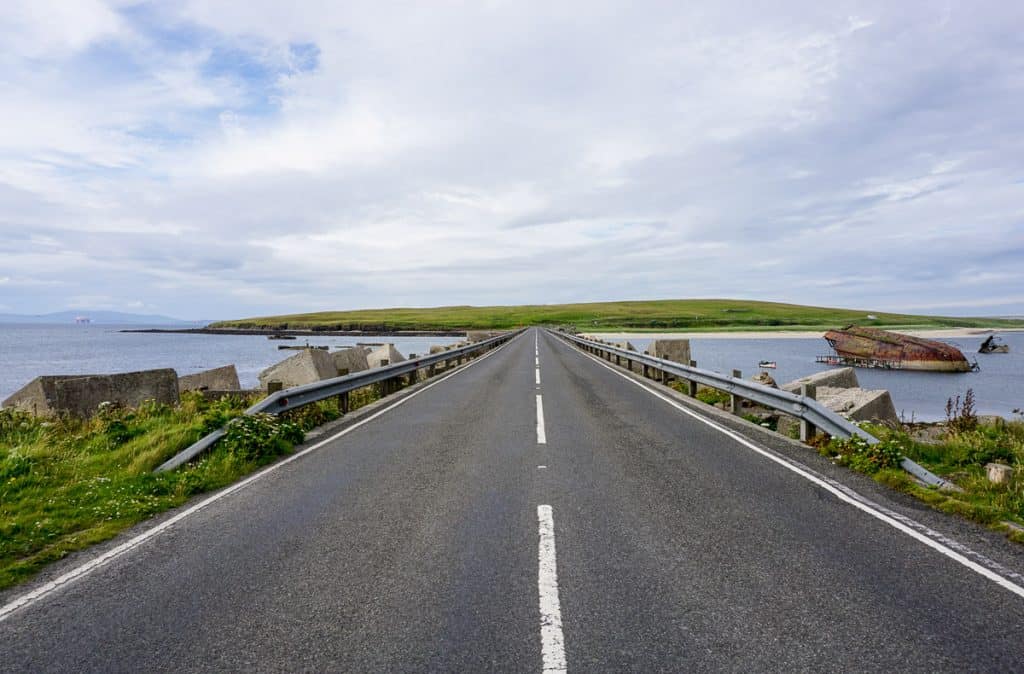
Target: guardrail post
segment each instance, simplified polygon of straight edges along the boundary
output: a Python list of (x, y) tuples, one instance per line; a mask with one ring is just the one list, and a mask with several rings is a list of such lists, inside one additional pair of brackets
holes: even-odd
[(343, 415), (349, 413), (350, 407), (349, 392), (345, 392), (338, 396), (338, 404), (339, 410)]
[(643, 367), (643, 373), (642, 373), (644, 378), (650, 378), (650, 369), (648, 365), (647, 364), (643, 364), (642, 369)]
[(427, 371), (427, 377), (428, 379), (434, 377), (436, 373), (436, 367), (433, 363), (428, 366)]
[(408, 386), (411, 386), (417, 383), (418, 379), (418, 369), (414, 369), (413, 371), (409, 373), (407, 383)]
[(283, 390), (283, 382), (274, 380), (268, 382), (267, 391), (268, 395), (278, 392)]
[[(817, 429), (811, 422), (801, 418), (800, 423), (800, 440), (803, 442), (809, 442), (815, 436)], [(801, 384), (800, 391), (801, 396), (812, 400), (816, 399), (816, 386), (812, 384)]]
[[(694, 380), (688, 380), (688, 393), (690, 397), (696, 397), (698, 386), (697, 382)], [(694, 359), (689, 361), (689, 366), (693, 368), (697, 368), (697, 363)]]
[[(734, 393), (730, 393), (730, 412), (733, 414), (740, 414), (742, 407), (742, 399)], [(742, 371), (733, 368), (732, 373), (732, 377), (738, 379), (742, 379)]]

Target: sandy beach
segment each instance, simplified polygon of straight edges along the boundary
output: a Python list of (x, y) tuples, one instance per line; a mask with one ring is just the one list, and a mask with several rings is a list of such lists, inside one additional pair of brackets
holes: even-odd
[[(629, 339), (795, 339), (821, 338), (826, 330), (819, 331), (749, 331), (727, 332), (673, 332), (661, 333), (617, 332), (604, 332), (582, 333), (586, 336), (611, 341)], [(941, 329), (895, 330), (901, 334), (926, 338), (951, 338), (970, 337), (1013, 332), (1022, 332), (1024, 328), (1003, 328), (999, 329), (977, 328), (945, 328)]]

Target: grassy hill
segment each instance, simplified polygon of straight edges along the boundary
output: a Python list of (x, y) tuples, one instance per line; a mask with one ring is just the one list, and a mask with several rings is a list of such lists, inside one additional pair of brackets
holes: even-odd
[(1024, 320), (925, 316), (807, 306), (759, 301), (703, 299), (607, 302), (554, 305), (495, 306), (491, 307), (458, 306), (429, 308), (400, 308), (326, 312), (261, 317), (217, 322), (211, 328), (353, 330), (376, 331), (414, 330), (501, 329), (529, 325), (573, 325), (582, 330), (671, 331), (815, 329), (843, 326), (851, 323), (893, 328), (992, 327), (1024, 327)]

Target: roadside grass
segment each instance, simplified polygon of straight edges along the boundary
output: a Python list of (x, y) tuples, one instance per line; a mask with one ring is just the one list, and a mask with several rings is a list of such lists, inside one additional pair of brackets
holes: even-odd
[[(793, 330), (816, 330), (855, 324), (904, 329), (954, 327), (1024, 327), (1024, 321), (992, 319), (925, 316), (807, 306), (780, 303), (721, 299), (692, 299), (588, 303), (575, 304), (472, 307), (400, 308), (348, 311), (335, 311), (250, 318), (214, 323), (211, 327), (388, 331), (409, 330), (506, 329), (526, 325), (558, 325), (573, 326), (584, 331), (630, 330), (639, 332), (646, 331)], [(869, 313), (877, 318), (868, 320)]]
[[(1004, 524), (1009, 521), (1024, 528), (1024, 419), (997, 423), (974, 424), (967, 428), (950, 428), (934, 442), (927, 443), (916, 440), (904, 430), (877, 425), (865, 425), (866, 429), (881, 441), (883, 447), (898, 448), (899, 452), (961, 488), (963, 492), (943, 491), (921, 485), (891, 461), (851, 461), (849, 457), (856, 454), (851, 442), (835, 440), (819, 447), (819, 451), (837, 462), (868, 474), (887, 486), (912, 495), (940, 511), (961, 516), (1005, 532), (1011, 540), (1024, 544), (1024, 533)], [(997, 484), (988, 481), (985, 465), (990, 462), (998, 462), (1014, 467), (1013, 475), (1007, 483)]]
[[(270, 415), (240, 416), (256, 400), (237, 396), (210, 402), (197, 393), (185, 393), (177, 406), (146, 404), (134, 409), (108, 407), (92, 419), (39, 419), (13, 409), (0, 409), (0, 590), (30, 578), (45, 565), (92, 544), (100, 542), (153, 515), (185, 503), (191, 496), (224, 487), (288, 452), (303, 439), (306, 430), (341, 416), (335, 398), (301, 408), (278, 418)], [(208, 455), (176, 470), (154, 475), (154, 468), (207, 433), (228, 423), (226, 436)], [(356, 409), (381, 397), (375, 385), (350, 393), (350, 409)]]

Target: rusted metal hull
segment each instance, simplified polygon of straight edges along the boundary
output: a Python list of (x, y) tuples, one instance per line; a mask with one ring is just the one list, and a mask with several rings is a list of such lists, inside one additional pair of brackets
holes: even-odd
[(828, 331), (824, 336), (836, 353), (836, 358), (844, 364), (865, 367), (880, 367), (894, 369), (956, 372), (966, 372), (974, 369), (959, 349), (941, 342), (908, 336), (873, 328), (849, 326), (841, 330)]

